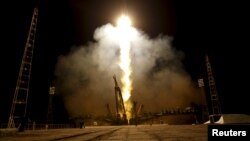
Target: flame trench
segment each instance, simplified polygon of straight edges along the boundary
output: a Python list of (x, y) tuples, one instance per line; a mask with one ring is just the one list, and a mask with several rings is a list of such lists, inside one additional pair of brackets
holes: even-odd
[(126, 111), (127, 119), (130, 119), (131, 117), (131, 104), (130, 99), (132, 87), (132, 81), (130, 78), (132, 71), (131, 67), (130, 50), (131, 32), (131, 30), (130, 21), (128, 17), (123, 15), (119, 20), (118, 23), (118, 33), (119, 37), (120, 55), (119, 66), (121, 69), (123, 71), (121, 80), (122, 84), (122, 94)]

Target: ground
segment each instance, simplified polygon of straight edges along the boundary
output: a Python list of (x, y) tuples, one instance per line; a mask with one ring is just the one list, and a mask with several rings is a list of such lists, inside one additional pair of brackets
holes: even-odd
[(32, 130), (27, 131), (11, 135), (1, 135), (0, 141), (40, 141), (65, 140), (76, 141), (81, 140), (79, 141), (90, 140), (108, 140), (125, 141), (123, 140), (130, 141), (142, 140), (145, 141), (157, 141), (168, 140), (172, 141), (175, 140), (182, 141), (180, 140), (186, 141), (190, 140), (195, 141), (207, 141), (207, 125), (178, 125), (156, 124), (151, 125), (147, 125), (129, 126), (90, 126), (85, 128), (79, 129), (80, 128), (59, 129), (37, 130), (32, 131)]

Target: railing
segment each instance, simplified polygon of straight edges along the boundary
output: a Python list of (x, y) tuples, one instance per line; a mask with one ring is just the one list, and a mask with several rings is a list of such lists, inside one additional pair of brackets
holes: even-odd
[(51, 129), (55, 129), (70, 128), (75, 128), (74, 124), (29, 124), (27, 125), (26, 126), (26, 130), (42, 130)]
[[(28, 123), (27, 125), (26, 123), (25, 130), (41, 130), (52, 129), (56, 129), (71, 128), (76, 128), (76, 125), (72, 124), (40, 124), (32, 123)], [(0, 126), (0, 128), (7, 128), (7, 123), (2, 123)]]

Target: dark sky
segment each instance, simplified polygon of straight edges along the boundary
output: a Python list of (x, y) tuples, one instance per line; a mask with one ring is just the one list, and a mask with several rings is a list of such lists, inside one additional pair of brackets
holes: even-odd
[[(186, 70), (195, 82), (198, 78), (206, 76), (204, 56), (205, 54), (209, 55), (222, 107), (222, 113), (250, 113), (249, 106), (249, 101), (247, 98), (248, 90), (248, 85), (247, 56), (246, 48), (248, 47), (246, 37), (247, 39), (246, 22), (248, 18), (246, 8), (240, 3), (229, 3), (206, 1), (183, 1), (159, 0), (67, 0), (42, 0), (39, 2), (39, 14), (32, 70), (32, 75), (29, 102), (29, 113), (33, 119), (42, 121), (46, 118), (49, 85), (54, 78), (54, 69), (57, 61), (57, 57), (62, 54), (67, 54), (72, 46), (84, 44), (92, 40), (93, 33), (96, 28), (110, 22), (114, 23), (116, 19), (120, 14), (125, 5), (128, 12), (134, 20), (134, 26), (146, 32), (152, 38), (160, 34), (170, 35), (174, 39), (172, 43), (174, 48), (181, 50), (185, 53), (185, 58), (182, 60)], [(2, 69), (0, 103), (0, 122), (6, 122), (9, 113), (23, 51), (26, 40), (33, 9), (35, 4), (34, 0), (27, 0), (23, 1), (15, 0), (1, 4), (1, 63)], [(64, 106), (58, 99), (58, 101), (58, 107)], [(63, 113), (63, 109), (62, 111), (57, 113)]]

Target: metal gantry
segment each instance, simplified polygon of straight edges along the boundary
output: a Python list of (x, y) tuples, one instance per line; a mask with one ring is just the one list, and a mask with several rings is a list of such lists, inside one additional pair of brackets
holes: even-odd
[(124, 120), (125, 120), (127, 119), (126, 114), (126, 112), (124, 104), (122, 95), (120, 87), (118, 85), (115, 74), (113, 77), (115, 85), (115, 92), (116, 112), (117, 118), (120, 118), (121, 117), (120, 112), (122, 115)]
[(210, 93), (211, 101), (212, 114), (210, 114), (210, 119), (211, 123), (214, 123), (215, 121), (215, 117), (220, 117), (221, 115), (221, 108), (218, 96), (216, 87), (215, 82), (213, 75), (211, 66), (208, 55), (207, 54), (205, 58), (206, 64), (208, 79), (208, 81)]
[(27, 104), (29, 92), (29, 88), (31, 72), (32, 64), (33, 53), (35, 40), (36, 30), (38, 15), (38, 8), (34, 8), (30, 27), (24, 51), (17, 81), (13, 99), (9, 118), (8, 123), (8, 128), (16, 128), (20, 126), (21, 121), (25, 116), (26, 118), (27, 108)]

